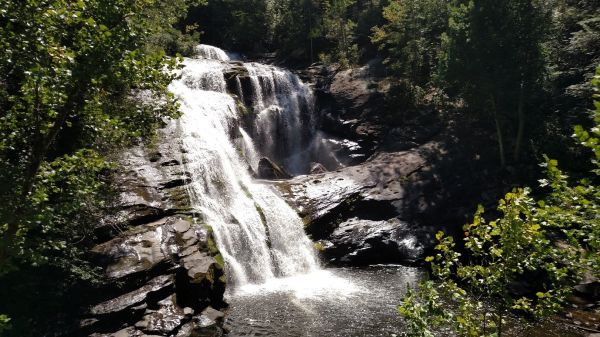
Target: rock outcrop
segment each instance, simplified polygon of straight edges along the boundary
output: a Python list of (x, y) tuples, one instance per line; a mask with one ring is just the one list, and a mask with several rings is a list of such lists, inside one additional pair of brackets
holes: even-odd
[[(376, 263), (413, 262), (421, 258), (432, 241), (431, 229), (416, 220), (418, 212), (428, 212), (427, 208), (432, 206), (420, 200), (425, 192), (418, 184), (424, 171), (430, 170), (426, 156), (417, 152), (381, 153), (364, 163), (331, 172), (297, 177), (287, 181), (277, 183), (284, 197), (295, 206), (305, 222), (307, 231), (313, 239), (321, 241), (322, 251), (325, 258), (331, 262), (351, 265)], [(431, 142), (422, 150), (436, 151), (437, 143)]]
[(106, 277), (105, 284), (96, 304), (92, 306), (81, 324), (82, 335), (98, 337), (103, 336), (176, 336), (180, 337), (197, 336), (221, 336), (223, 315), (219, 310), (226, 306), (223, 300), (226, 281), (223, 268), (223, 261), (213, 240), (210, 227), (199, 222), (190, 208), (185, 185), (189, 182), (189, 176), (186, 172), (182, 153), (172, 125), (160, 131), (161, 144), (154, 149), (138, 146), (124, 153), (121, 158), (121, 169), (116, 178), (120, 196), (113, 215), (97, 227), (97, 234), (101, 241), (92, 251), (98, 262), (104, 269)]
[(442, 119), (440, 111), (425, 107), (402, 112), (400, 119), (390, 123), (386, 102), (386, 83), (377, 74), (378, 64), (374, 62), (361, 68), (336, 71), (323, 66), (314, 66), (300, 74), (315, 87), (321, 119), (318, 128), (325, 140), (331, 139), (337, 144), (351, 144), (353, 147), (330, 147), (341, 166), (328, 172), (320, 168), (312, 170), (311, 174), (276, 182), (283, 196), (294, 206), (305, 222), (306, 230), (319, 245), (324, 259), (335, 264), (358, 265), (381, 263), (414, 263), (422, 259), (433, 246), (435, 233), (440, 230), (457, 231), (466, 223), (478, 203), (494, 205), (503, 192), (497, 183), (499, 174), (489, 169), (495, 162), (494, 153), (478, 153), (476, 144), (487, 141), (493, 149), (493, 139), (487, 135), (451, 119)]

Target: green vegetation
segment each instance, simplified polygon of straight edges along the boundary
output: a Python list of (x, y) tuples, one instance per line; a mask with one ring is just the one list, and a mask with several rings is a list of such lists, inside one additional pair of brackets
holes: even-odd
[(322, 26), (324, 37), (332, 43), (332, 50), (328, 53), (324, 53), (320, 55), (320, 59), (326, 63), (331, 63), (334, 59), (341, 67), (346, 68), (357, 63), (358, 59), (358, 45), (354, 43), (355, 37), (352, 35), (356, 27), (356, 23), (349, 19), (348, 14), (349, 8), (356, 3), (356, 0), (323, 0), (323, 15)]
[(385, 20), (385, 24), (373, 28), (372, 40), (378, 47), (385, 58), (384, 62), (395, 76), (405, 78), (418, 85), (427, 85), (432, 79), (440, 58), (440, 52), (442, 48), (442, 34), (447, 31), (448, 21), (448, 6), (446, 0), (426, 0), (424, 1), (393, 1), (383, 9), (383, 16)]
[[(558, 167), (558, 162), (547, 158), (543, 165), (546, 175), (545, 179), (540, 180), (541, 187), (550, 190), (546, 197), (537, 201), (532, 198), (528, 189), (516, 189), (501, 200), (498, 209), (503, 215), (494, 221), (487, 221), (482, 207), (476, 212), (473, 223), (464, 227), (464, 248), (462, 253), (457, 250), (455, 240), (440, 232), (437, 237), (436, 255), (426, 259), (432, 263), (433, 275), (437, 280), (423, 282), (417, 292), (409, 291), (398, 311), (408, 320), (412, 336), (433, 336), (433, 329), (447, 326), (460, 336), (501, 336), (506, 316), (510, 311), (524, 313), (537, 317), (554, 313), (562, 309), (574, 286), (586, 275), (600, 276), (600, 220), (597, 215), (600, 204), (600, 190), (597, 184), (597, 179), (600, 172), (600, 101), (596, 100), (593, 116), (594, 126), (589, 131), (580, 126), (576, 126), (574, 137), (593, 153), (592, 162), (595, 168), (588, 176), (573, 184)], [(600, 89), (600, 67), (594, 83)]]
[(21, 336), (48, 334), (49, 324), (56, 328), (56, 322), (48, 322), (70, 310), (78, 312), (77, 299), (69, 299), (69, 293), (81, 284), (93, 284), (97, 277), (95, 268), (89, 263), (85, 254), (88, 245), (93, 239), (93, 228), (111, 199), (110, 172), (115, 166), (106, 159), (113, 149), (150, 136), (164, 117), (177, 116), (177, 106), (167, 87), (174, 77), (173, 72), (178, 66), (178, 58), (167, 56), (166, 51), (174, 53), (192, 40), (172, 28), (191, 1), (179, 0), (170, 2), (129, 0), (32, 1), (1, 1), (0, 6), (0, 45), (3, 51), (0, 61), (0, 132), (3, 136), (0, 140), (0, 279), (2, 283), (0, 311), (9, 315), (0, 318), (0, 330), (4, 330), (10, 317), (11, 330), (2, 334)]
[[(434, 278), (409, 294), (400, 309), (417, 335), (431, 336), (433, 327), (450, 327), (462, 336), (501, 335), (504, 317), (511, 311), (539, 317), (560, 309), (572, 286), (586, 273), (599, 274), (600, 231), (597, 218), (598, 198), (600, 102), (591, 123), (585, 114), (594, 88), (589, 84), (600, 61), (600, 6), (594, 1), (564, 0), (303, 0), (9, 0), (0, 2), (0, 134), (0, 298), (0, 334), (10, 336), (38, 336), (62, 329), (86, 301), (86, 292), (99, 282), (99, 274), (86, 252), (94, 240), (94, 228), (111, 204), (115, 193), (110, 181), (116, 167), (109, 159), (116, 150), (135, 143), (157, 141), (151, 136), (165, 118), (178, 117), (177, 102), (167, 90), (179, 62), (178, 54), (189, 55), (201, 37), (203, 42), (250, 55), (275, 55), (278, 61), (301, 68), (318, 61), (337, 70), (370, 63), (377, 84), (390, 84), (383, 101), (391, 124), (403, 124), (405, 112), (426, 108), (468, 130), (475, 124), (479, 133), (491, 135), (498, 160), (488, 168), (504, 179), (505, 186), (534, 185), (535, 166), (546, 152), (553, 159), (544, 159), (544, 177), (536, 189), (515, 189), (500, 202), (498, 219), (480, 209), (460, 240), (440, 234), (437, 254), (431, 259)], [(208, 248), (222, 264), (212, 237)], [(580, 147), (572, 141), (572, 126), (580, 124), (574, 131)], [(528, 291), (514, 291), (516, 284)], [(591, 149), (595, 161), (587, 160)]]

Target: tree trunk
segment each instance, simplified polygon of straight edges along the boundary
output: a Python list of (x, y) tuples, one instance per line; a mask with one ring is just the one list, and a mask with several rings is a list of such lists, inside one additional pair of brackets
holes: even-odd
[(502, 304), (498, 310), (498, 324), (497, 322), (498, 327), (497, 332), (498, 332), (497, 336), (500, 337), (502, 336), (503, 332), (503, 323), (504, 307)]
[(518, 111), (518, 129), (515, 143), (514, 156), (513, 158), (516, 163), (519, 159), (524, 135), (525, 125), (524, 105), (525, 97), (525, 83), (522, 82), (520, 88), (519, 92)]
[(497, 137), (499, 151), (500, 161), (501, 166), (503, 169), (506, 165), (506, 162), (504, 146), (503, 136), (499, 118), (496, 106), (495, 97), (494, 95), (491, 95), (491, 107), (494, 119)]
[(314, 55), (313, 46), (313, 42), (312, 13), (312, 3), (309, 1), (310, 2), (305, 2), (305, 6), (308, 3), (308, 22), (309, 30), (308, 35), (309, 33), (310, 47), (310, 60), (311, 66), (314, 62), (314, 58), (313, 53)]

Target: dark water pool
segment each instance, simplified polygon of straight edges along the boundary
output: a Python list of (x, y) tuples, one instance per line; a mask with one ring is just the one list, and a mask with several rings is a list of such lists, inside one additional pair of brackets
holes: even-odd
[[(277, 279), (259, 286), (247, 286), (227, 295), (227, 299), (230, 304), (226, 325), (230, 331), (227, 337), (387, 337), (400, 336), (404, 330), (403, 323), (397, 312), (397, 306), (401, 301), (408, 285), (414, 286), (425, 276), (425, 272), (419, 268), (400, 266), (376, 266), (367, 268), (342, 268), (328, 269), (311, 274), (285, 279)], [(516, 323), (509, 319), (507, 337), (575, 337), (588, 336), (584, 331), (566, 326), (556, 319), (547, 319), (535, 324)], [(439, 336), (448, 336), (448, 334), (439, 332)]]
[(329, 269), (312, 274), (293, 278), (274, 281), (261, 286), (244, 287), (234, 294), (228, 294), (228, 301), (231, 305), (226, 323), (230, 330), (229, 337), (264, 336), (274, 337), (299, 336), (358, 337), (393, 336), (403, 330), (402, 323), (398, 316), (397, 307), (401, 300), (408, 284), (415, 285), (425, 275), (421, 269), (401, 266), (380, 266), (363, 269), (345, 268)]

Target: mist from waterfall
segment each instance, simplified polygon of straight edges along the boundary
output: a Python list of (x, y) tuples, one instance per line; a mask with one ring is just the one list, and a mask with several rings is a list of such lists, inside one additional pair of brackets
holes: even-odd
[[(248, 169), (257, 165), (259, 154), (276, 150), (274, 134), (283, 130), (276, 125), (288, 127), (282, 132), (289, 133), (298, 132), (307, 116), (300, 116), (309, 111), (312, 94), (296, 76), (289, 72), (275, 67), (256, 64), (242, 64), (249, 76), (248, 80), (257, 84), (251, 99), (257, 114), (256, 127), (246, 132), (242, 127), (243, 111), (239, 111), (241, 95), (232, 95), (224, 73), (230, 68), (229, 55), (218, 48), (207, 46), (198, 46), (198, 57), (185, 60), (180, 79), (171, 84), (170, 89), (180, 100), (183, 115), (176, 123), (180, 131), (185, 167), (192, 177), (188, 190), (194, 210), (201, 215), (202, 221), (211, 227), (226, 264), (226, 271), (233, 286), (238, 287), (248, 284), (260, 284), (272, 279), (314, 272), (319, 270), (317, 259), (310, 241), (304, 232), (302, 220), (271, 186), (255, 182)], [(298, 139), (289, 139), (285, 148), (293, 150), (299, 148)]]

